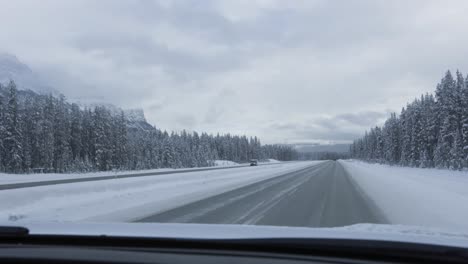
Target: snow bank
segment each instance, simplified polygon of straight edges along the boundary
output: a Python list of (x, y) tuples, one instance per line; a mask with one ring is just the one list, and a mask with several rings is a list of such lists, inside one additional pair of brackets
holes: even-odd
[(267, 159), (267, 161), (265, 162), (261, 162), (264, 163), (280, 163), (282, 162), (275, 159)]
[(379, 207), (390, 223), (395, 224), (441, 228), (468, 232), (468, 172), (452, 171), (448, 170), (395, 167), (383, 165), (369, 164), (357, 161), (339, 161), (350, 174), (352, 178), (365, 193)]
[(232, 161), (226, 160), (214, 160), (213, 163), (214, 161), (214, 166), (235, 166), (240, 164)]
[(98, 177), (107, 176), (115, 176), (133, 173), (158, 172), (170, 171), (174, 169), (156, 169), (152, 170), (145, 170), (123, 171), (111, 171), (99, 172), (77, 173), (56, 173), (18, 174), (10, 174), (0, 173), (0, 185), (7, 184), (21, 183), (30, 182), (35, 182), (55, 180), (69, 179)]
[[(131, 174), (148, 173), (156, 173), (174, 171), (197, 170), (197, 169), (204, 170), (202, 169), (213, 168), (211, 167), (199, 167), (195, 168), (191, 168), (175, 169), (167, 168), (161, 169), (139, 170), (115, 171), (96, 172), (84, 173), (49, 173), (27, 174), (10, 174), (0, 173), (0, 185), (9, 184), (31, 182), (37, 182), (46, 181), (67, 179), (88, 178), (107, 176), (115, 176)], [(221, 162), (220, 165), (215, 165), (220, 167), (239, 166), (243, 166), (233, 162), (227, 161), (231, 163), (225, 163)]]
[(247, 167), (231, 169), (194, 172), (190, 172), (179, 174), (139, 177), (100, 181), (65, 184), (27, 188), (0, 191), (0, 221), (78, 221), (82, 220), (93, 221), (131, 221), (208, 197), (263, 180), (319, 163), (319, 162), (276, 163), (269, 166)]

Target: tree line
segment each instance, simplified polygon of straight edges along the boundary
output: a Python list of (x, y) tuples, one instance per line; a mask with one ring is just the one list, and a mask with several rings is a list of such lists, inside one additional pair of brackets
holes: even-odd
[(30, 91), (18, 90), (12, 80), (8, 85), (0, 85), (0, 171), (12, 173), (35, 172), (76, 172), (165, 168), (176, 168), (210, 166), (214, 165), (214, 160), (220, 159), (246, 163), (250, 158), (261, 159), (271, 158), (281, 160), (292, 160), (298, 158), (298, 154), (292, 147), (281, 145), (262, 145), (257, 137), (249, 137), (226, 134), (222, 135), (182, 131), (178, 133), (163, 131), (143, 121), (130, 120), (122, 110), (116, 111), (107, 107), (101, 106), (83, 108), (76, 104), (67, 102), (64, 96), (40, 95)]
[(448, 71), (437, 86), (434, 94), (426, 94), (415, 100), (402, 109), (400, 115), (392, 113), (383, 126), (370, 129), (362, 138), (354, 141), (350, 148), (351, 157), (367, 161), (424, 168), (428, 167), (445, 168), (460, 170), (468, 167), (468, 75), (466, 79), (458, 70), (454, 76)]

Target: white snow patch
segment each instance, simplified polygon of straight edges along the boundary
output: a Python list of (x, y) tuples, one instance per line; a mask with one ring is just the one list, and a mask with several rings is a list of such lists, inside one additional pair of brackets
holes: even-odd
[(280, 163), (282, 162), (275, 159), (268, 159), (264, 162), (267, 163)]
[(214, 166), (235, 166), (240, 164), (229, 160), (214, 160), (214, 162), (213, 160)]
[(439, 228), (468, 232), (468, 172), (434, 169), (423, 169), (372, 164), (356, 161), (340, 161), (352, 178), (366, 194), (369, 198), (373, 200), (391, 224), (409, 225)]
[(434, 238), (437, 237), (455, 238), (464, 239), (468, 240), (468, 233), (455, 232), (444, 229), (436, 228), (430, 228), (418, 226), (395, 225), (383, 224), (356, 224), (350, 226), (340, 227), (336, 229), (339, 229), (356, 232), (362, 232), (380, 234), (391, 234), (413, 236), (422, 236), (427, 237), (429, 241)]
[(266, 179), (320, 163), (316, 161), (312, 162), (281, 163), (268, 166), (249, 167), (184, 173), (176, 174), (138, 177), (98, 181), (64, 184), (7, 190), (0, 191), (0, 221), (101, 221), (131, 221), (164, 211)]

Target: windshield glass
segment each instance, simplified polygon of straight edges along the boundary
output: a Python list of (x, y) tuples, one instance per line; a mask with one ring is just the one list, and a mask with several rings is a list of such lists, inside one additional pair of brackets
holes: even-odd
[(39, 222), (53, 223), (154, 223), (213, 224), (323, 228), (342, 227), (364, 231), (381, 230), (437, 230), (463, 235), (468, 233), (468, 47), (466, 1), (294, 1), (265, 0), (97, 1), (37, 1), (2, 1), (0, 38), (0, 224), (26, 225)]

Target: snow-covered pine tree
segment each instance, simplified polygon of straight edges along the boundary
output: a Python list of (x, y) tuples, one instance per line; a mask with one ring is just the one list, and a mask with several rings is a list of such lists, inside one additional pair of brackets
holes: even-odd
[(459, 130), (457, 130), (454, 139), (454, 143), (450, 151), (450, 158), (451, 156), (450, 163), (450, 168), (456, 170), (461, 170), (463, 167), (463, 145), (461, 133)]
[(375, 129), (377, 143), (376, 141), (376, 161), (379, 163), (383, 163), (384, 153), (384, 141), (381, 128), (377, 126)]
[(5, 131), (4, 146), (6, 150), (5, 153), (5, 165), (7, 171), (10, 172), (17, 173), (22, 171), (22, 138), (20, 128), (18, 108), (18, 104), (17, 91), (16, 84), (11, 80), (7, 87), (9, 91), (7, 108), (4, 114), (5, 126)]
[(111, 133), (110, 114), (108, 110), (103, 107), (98, 106), (94, 109), (93, 122), (93, 128), (94, 133), (93, 136), (94, 140), (95, 158), (94, 162), (97, 169), (103, 171), (108, 170), (112, 168), (112, 157), (111, 144), (110, 137)]
[(451, 162), (451, 168), (456, 169), (462, 169), (463, 165), (464, 156), (463, 149), (463, 131), (462, 133), (463, 125), (463, 93), (465, 86), (465, 81), (462, 74), (457, 70), (456, 75), (456, 81), (455, 88), (453, 92), (453, 105), (452, 113), (454, 121), (454, 129), (453, 133), (454, 141), (450, 154)]
[(70, 165), (71, 161), (70, 146), (69, 147), (70, 139), (70, 132), (68, 108), (67, 107), (64, 96), (60, 96), (58, 100), (55, 99), (54, 117), (53, 121), (54, 141), (54, 147), (53, 158), (54, 164), (53, 166), (56, 172), (63, 172), (67, 171)]
[(463, 144), (463, 151), (464, 167), (468, 167), (468, 75), (465, 79), (465, 84), (463, 87), (461, 94), (462, 110), (461, 115), (462, 113), (461, 124), (461, 133)]
[(23, 163), (22, 165), (23, 171), (31, 171), (33, 164), (33, 148), (35, 144), (35, 133), (34, 135), (35, 127), (34, 112), (36, 111), (32, 102), (32, 97), (27, 96), (24, 100), (23, 108), (22, 106), (19, 111), (20, 112), (19, 116), (20, 128), (22, 136), (22, 151)]
[(404, 166), (408, 166), (410, 164), (411, 158), (411, 135), (412, 125), (411, 120), (410, 113), (408, 109), (409, 105), (407, 107), (402, 109), (400, 117), (401, 131), (401, 143), (402, 147), (401, 150), (401, 154), (400, 165)]
[(445, 76), (436, 90), (436, 97), (439, 110), (439, 117), (442, 125), (440, 129), (440, 140), (438, 143), (439, 163), (441, 156), (443, 159), (444, 167), (448, 168), (453, 158), (451, 155), (451, 150), (454, 146), (455, 137), (458, 127), (458, 115), (457, 111), (458, 107), (457, 103), (458, 99), (458, 93), (456, 87), (456, 83), (451, 74), (448, 70)]
[(115, 118), (113, 130), (114, 134), (113, 151), (113, 168), (124, 169), (128, 159), (127, 154), (128, 143), (127, 138), (127, 129), (125, 115), (123, 111), (120, 111), (119, 115)]
[(40, 124), (40, 137), (41, 161), (42, 167), (44, 171), (49, 172), (54, 171), (54, 124), (53, 122), (54, 120), (55, 105), (53, 96), (49, 95), (45, 100), (43, 110), (43, 115)]
[(411, 145), (410, 147), (411, 151), (410, 166), (417, 167), (420, 165), (420, 156), (423, 143), (424, 135), (422, 127), (422, 121), (421, 112), (422, 102), (416, 99), (411, 106), (411, 125), (412, 123), (411, 132)]
[(437, 108), (435, 100), (432, 94), (426, 94), (424, 102), (425, 104), (423, 110), (423, 116), (425, 120), (425, 123), (423, 127), (425, 131), (425, 141), (426, 163), (426, 167), (434, 167), (434, 153), (437, 142), (438, 135), (439, 129), (439, 122), (437, 118)]
[(449, 117), (446, 117), (441, 127), (436, 147), (434, 157), (434, 162), (436, 167), (439, 168), (449, 168), (450, 160), (450, 155), (452, 135), (449, 128), (450, 124)]
[(77, 161), (83, 158), (82, 153), (83, 148), (82, 141), (83, 137), (82, 136), (83, 133), (82, 114), (78, 105), (73, 103), (71, 106), (70, 119), (71, 117), (70, 134), (70, 144), (69, 142), (71, 153), (71, 158), (73, 161)]
[(6, 110), (4, 106), (4, 98), (1, 93), (2, 87), (3, 89), (1, 82), (0, 84), (0, 171), (4, 171), (5, 169), (5, 163), (4, 165), (6, 153), (4, 146), (4, 139), (6, 136), (6, 129), (5, 125), (4, 114)]

